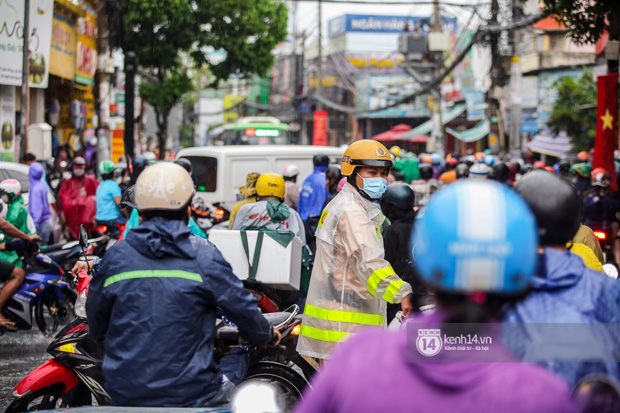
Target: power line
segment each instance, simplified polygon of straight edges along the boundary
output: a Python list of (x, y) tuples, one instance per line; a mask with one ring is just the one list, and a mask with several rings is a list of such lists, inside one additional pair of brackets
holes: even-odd
[(465, 57), (474, 45), (480, 41), (485, 40), (491, 35), (500, 33), (506, 31), (510, 31), (526, 27), (538, 21), (548, 14), (544, 12), (537, 15), (526, 18), (516, 23), (506, 26), (489, 26), (481, 27), (476, 31), (467, 47), (462, 50), (451, 65), (442, 71), (440, 75), (423, 85), (422, 88), (415, 92), (383, 107), (372, 109), (356, 109), (344, 106), (319, 96), (310, 95), (308, 98), (319, 101), (324, 105), (339, 112), (356, 115), (381, 111), (407, 103), (419, 96), (427, 94), (441, 83), (456, 67)]

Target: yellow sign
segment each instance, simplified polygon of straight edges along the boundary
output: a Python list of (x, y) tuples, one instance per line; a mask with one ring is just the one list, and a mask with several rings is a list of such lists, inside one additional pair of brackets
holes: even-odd
[(403, 61), (403, 58), (397, 58), (396, 61), (389, 59), (378, 59), (374, 58), (368, 59), (360, 59), (352, 57), (347, 57), (347, 61), (348, 60), (352, 66), (359, 67), (367, 67), (388, 68), (392, 68)]
[(94, 77), (97, 65), (97, 50), (96, 46), (97, 30), (97, 19), (92, 15), (87, 13), (85, 17), (80, 17), (78, 25), (77, 48), (76, 67), (75, 82), (86, 85), (94, 85)]
[[(332, 76), (324, 76), (322, 82), (322, 86), (325, 87), (331, 87), (335, 86), (338, 82), (338, 77)], [(317, 84), (317, 77), (314, 77), (310, 79), (310, 87), (312, 88), (316, 88)]]
[(52, 37), (50, 55), (50, 63), (49, 72), (57, 76), (74, 81), (76, 72), (76, 49), (77, 29), (75, 23), (54, 13), (52, 24)]
[(125, 154), (124, 143), (124, 129), (115, 129), (110, 132), (112, 132), (112, 152), (111, 156), (112, 158), (112, 162), (117, 163), (120, 159)]
[(243, 100), (243, 96), (236, 96), (228, 95), (224, 97), (224, 110), (225, 108), (224, 117), (224, 124), (235, 124), (239, 116), (236, 108), (230, 111), (225, 110), (233, 108), (237, 105)]

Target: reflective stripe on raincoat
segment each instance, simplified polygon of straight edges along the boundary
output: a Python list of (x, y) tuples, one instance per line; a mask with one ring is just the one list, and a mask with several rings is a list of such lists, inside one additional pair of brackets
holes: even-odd
[(386, 303), (398, 303), (406, 296), (412, 292), (411, 286), (399, 278), (384, 257), (383, 241), (379, 229), (385, 218), (377, 206), (363, 198), (350, 184), (346, 184), (338, 195), (326, 207), (321, 216), (316, 234), (317, 242), (316, 256), (302, 323), (302, 328), (297, 348), (299, 354), (324, 359), (328, 359), (337, 343), (346, 339), (349, 335), (366, 326), (385, 326)]

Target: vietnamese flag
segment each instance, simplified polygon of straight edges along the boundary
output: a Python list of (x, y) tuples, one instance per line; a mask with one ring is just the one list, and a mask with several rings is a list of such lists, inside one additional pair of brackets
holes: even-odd
[(614, 156), (614, 151), (616, 148), (616, 139), (618, 135), (618, 118), (617, 120), (618, 110), (616, 104), (616, 88), (619, 76), (617, 73), (598, 77), (597, 79), (598, 89), (596, 134), (592, 168), (603, 167), (608, 171), (612, 180), (610, 187), (610, 191), (618, 191), (618, 185), (615, 171)]

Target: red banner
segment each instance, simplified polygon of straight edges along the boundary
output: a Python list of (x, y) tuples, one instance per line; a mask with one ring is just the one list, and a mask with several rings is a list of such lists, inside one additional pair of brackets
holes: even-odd
[(597, 119), (595, 145), (592, 165), (593, 169), (600, 167), (605, 168), (609, 173), (612, 180), (610, 187), (610, 191), (618, 191), (618, 185), (615, 171), (614, 158), (614, 151), (616, 148), (616, 140), (618, 135), (617, 122), (618, 109), (616, 105), (616, 88), (619, 76), (617, 73), (604, 76), (599, 76), (597, 80), (598, 87), (597, 110)]
[(313, 145), (318, 146), (327, 146), (327, 139), (328, 119), (328, 115), (326, 111), (314, 111), (313, 137)]

